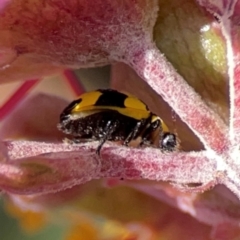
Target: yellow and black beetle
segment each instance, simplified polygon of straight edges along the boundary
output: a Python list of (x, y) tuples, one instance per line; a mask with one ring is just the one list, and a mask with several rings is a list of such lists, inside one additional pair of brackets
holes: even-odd
[(137, 98), (131, 95), (110, 89), (100, 90), (85, 93), (79, 96), (79, 98), (68, 105), (63, 111), (60, 116), (60, 121), (58, 128), (66, 134), (71, 134), (77, 142), (80, 139), (93, 139), (100, 140), (99, 146), (97, 148), (97, 153), (99, 154), (102, 146), (107, 140), (114, 141), (123, 141), (123, 145), (127, 145), (132, 141), (140, 139), (139, 145), (146, 144), (152, 144), (158, 136), (159, 138), (159, 147), (164, 150), (171, 151), (175, 150), (177, 147), (177, 139), (175, 134), (169, 132), (168, 128), (160, 117), (149, 111), (147, 105)]

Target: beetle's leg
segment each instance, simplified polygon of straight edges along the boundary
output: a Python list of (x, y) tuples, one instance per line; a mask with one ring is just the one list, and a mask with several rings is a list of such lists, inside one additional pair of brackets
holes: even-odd
[(144, 132), (142, 134), (142, 139), (140, 145), (140, 146), (142, 145), (149, 140), (151, 133), (159, 127), (161, 128), (160, 132), (161, 130), (162, 132), (162, 129), (160, 120), (156, 120), (158, 121), (151, 122), (149, 126), (147, 127), (146, 128)]
[(118, 125), (116, 121), (113, 121), (109, 120), (106, 125), (104, 131), (105, 129), (103, 137), (100, 139), (99, 144), (96, 151), (97, 154), (100, 155), (100, 151), (103, 145), (109, 138), (110, 135), (111, 137), (111, 135), (116, 129)]
[(97, 139), (91, 138), (87, 138), (89, 137), (84, 138), (80, 137), (74, 137), (72, 140), (72, 142), (78, 144), (78, 143), (82, 143), (94, 141)]
[(74, 137), (72, 140), (72, 142), (78, 144), (76, 143), (81, 143), (81, 138), (79, 137)]
[(64, 143), (71, 144), (78, 144), (82, 142), (82, 139), (77, 137), (73, 137), (72, 139), (68, 138), (64, 138), (63, 141)]
[(143, 123), (140, 119), (140, 122), (139, 120), (133, 129), (130, 133), (125, 140), (123, 144), (127, 146), (128, 146), (129, 142), (133, 140), (134, 138), (135, 140), (135, 138), (139, 132), (140, 127), (141, 127)]

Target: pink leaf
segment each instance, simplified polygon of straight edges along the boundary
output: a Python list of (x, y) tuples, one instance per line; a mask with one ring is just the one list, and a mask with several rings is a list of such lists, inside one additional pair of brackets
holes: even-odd
[[(109, 147), (102, 150), (100, 158), (95, 153), (96, 143), (89, 143), (78, 145), (56, 144), (51, 144), (32, 142), (5, 142), (7, 148), (10, 160), (2, 165), (1, 169), (2, 183), (0, 183), (1, 187), (11, 192), (17, 192), (18, 194), (31, 193), (38, 193), (40, 188), (42, 193), (63, 190), (67, 187), (71, 187), (86, 181), (85, 177), (88, 176), (87, 180), (111, 177), (129, 179), (139, 179), (162, 180), (176, 182), (184, 184), (191, 183), (196, 183), (202, 185), (211, 181), (215, 181), (214, 172), (215, 166), (208, 162), (203, 153), (190, 153), (186, 155), (181, 153), (171, 154), (162, 153), (157, 149), (148, 148), (144, 149), (138, 149), (122, 147)], [(46, 155), (39, 155), (50, 151), (53, 152)], [(185, 171), (191, 172), (191, 175), (186, 176)], [(74, 168), (76, 172), (75, 177), (72, 172)], [(10, 173), (10, 177), (6, 177), (6, 173)], [(34, 175), (34, 183), (30, 180)], [(82, 171), (86, 174), (82, 178)], [(37, 174), (40, 170), (41, 174)], [(16, 179), (16, 184), (13, 180)]]
[[(75, 145), (29, 142), (5, 142), (6, 147), (3, 151), (3, 159), (8, 151), (9, 161), (0, 163), (1, 172), (0, 184), (7, 192), (16, 192), (20, 194), (59, 191), (87, 181), (91, 179), (115, 177), (135, 180), (144, 179), (172, 181), (180, 190), (201, 192), (220, 183), (232, 191), (239, 199), (240, 190), (239, 143), (240, 139), (239, 48), (239, 39), (238, 32), (240, 5), (239, 1), (223, 1), (198, 0), (199, 5), (192, 1), (172, 1), (168, 4), (163, 1), (132, 0), (124, 1), (50, 1), (46, 2), (47, 7), (43, 8), (43, 1), (20, 3), (12, 2), (6, 6), (0, 18), (0, 33), (1, 71), (2, 81), (30, 76), (41, 76), (50, 72), (54, 72), (67, 66), (74, 68), (104, 65), (114, 61), (123, 62), (132, 67), (145, 82), (138, 86), (136, 76), (126, 79), (126, 87), (123, 86), (125, 71), (113, 72), (113, 86), (126, 90), (131, 78), (136, 87), (129, 89), (136, 94), (139, 87), (146, 86), (145, 96), (154, 100), (151, 104), (158, 108), (160, 98), (167, 103), (202, 143), (197, 145), (198, 152), (177, 151), (172, 153), (163, 153), (157, 148), (136, 149), (106, 144), (99, 159), (95, 154), (96, 142)], [(236, 202), (227, 194), (219, 194), (213, 191), (213, 199), (206, 195), (198, 195), (196, 202), (193, 194), (186, 198), (179, 193), (174, 195), (175, 206), (190, 212), (201, 210), (195, 217), (209, 224), (221, 224), (215, 221), (209, 222), (210, 215), (228, 222), (234, 220), (234, 211), (224, 211), (228, 206), (233, 210)], [(157, 194), (151, 186), (145, 192)], [(225, 90), (228, 82), (230, 90), (228, 95)], [(193, 150), (190, 140), (188, 149)], [(230, 99), (230, 111), (228, 107), (228, 99)], [(117, 65), (113, 71), (119, 71)], [(228, 110), (231, 117), (228, 122)], [(235, 221), (240, 218), (237, 213)], [(166, 113), (162, 110), (163, 119)], [(29, 69), (23, 68), (29, 64)], [(152, 41), (154, 35), (156, 42)], [(219, 230), (214, 235), (218, 236)], [(186, 9), (190, 14), (186, 14)]]

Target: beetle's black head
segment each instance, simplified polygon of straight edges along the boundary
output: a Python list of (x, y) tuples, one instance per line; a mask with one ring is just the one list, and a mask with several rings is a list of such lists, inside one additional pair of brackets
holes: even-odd
[(165, 132), (160, 140), (160, 145), (161, 149), (168, 151), (172, 151), (176, 150), (178, 143), (177, 144), (177, 139), (176, 135), (172, 133), (166, 132), (166, 134)]

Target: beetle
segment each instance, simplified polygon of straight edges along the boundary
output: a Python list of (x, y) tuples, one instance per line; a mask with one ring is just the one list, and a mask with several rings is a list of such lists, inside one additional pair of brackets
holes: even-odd
[(174, 151), (177, 147), (177, 138), (175, 134), (169, 132), (169, 130), (167, 126), (160, 117), (150, 111), (145, 103), (134, 96), (111, 89), (101, 89), (90, 92), (87, 92), (79, 96), (79, 98), (70, 103), (63, 111), (60, 116), (60, 122), (58, 125), (59, 130), (74, 137), (74, 142), (84, 139), (92, 139), (99, 140), (99, 144), (95, 153), (99, 154), (103, 145), (107, 140), (112, 141), (122, 141), (124, 145), (128, 146), (133, 141), (138, 141), (138, 145), (140, 146), (144, 144), (153, 144), (158, 137), (159, 139), (159, 148), (166, 151)]

